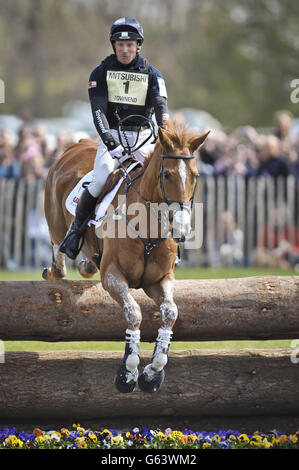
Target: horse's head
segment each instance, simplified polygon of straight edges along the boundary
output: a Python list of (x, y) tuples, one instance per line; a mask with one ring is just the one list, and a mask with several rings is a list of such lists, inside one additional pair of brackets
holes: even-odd
[(185, 127), (170, 121), (166, 129), (158, 128), (161, 159), (159, 171), (159, 190), (161, 199), (168, 205), (171, 212), (172, 232), (173, 239), (177, 242), (184, 242), (191, 230), (191, 213), (193, 200), (198, 174), (196, 160), (194, 153), (204, 142), (209, 132), (199, 136), (191, 132)]

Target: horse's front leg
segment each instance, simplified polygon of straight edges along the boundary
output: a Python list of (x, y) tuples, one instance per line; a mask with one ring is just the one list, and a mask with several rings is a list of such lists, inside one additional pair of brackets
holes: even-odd
[(111, 297), (119, 303), (123, 310), (128, 326), (125, 333), (125, 352), (122, 363), (117, 372), (115, 379), (115, 385), (118, 390), (123, 393), (133, 392), (138, 379), (138, 367), (140, 360), (139, 352), (140, 340), (140, 324), (142, 319), (141, 310), (139, 306), (130, 293), (127, 281), (119, 270), (115, 267), (110, 267), (105, 276), (103, 282), (104, 287), (110, 293)]
[(172, 337), (172, 329), (178, 315), (177, 307), (173, 299), (174, 277), (170, 274), (163, 278), (161, 282), (156, 284), (151, 285), (144, 288), (146, 294), (153, 298), (160, 309), (162, 321), (162, 325), (159, 329), (155, 347), (151, 363), (145, 367), (138, 379), (139, 386), (142, 391), (152, 393), (157, 391), (163, 383), (165, 375), (164, 368), (168, 361), (168, 352)]

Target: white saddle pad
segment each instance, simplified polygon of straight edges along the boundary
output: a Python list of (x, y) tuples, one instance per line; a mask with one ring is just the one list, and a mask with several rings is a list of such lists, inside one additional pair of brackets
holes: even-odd
[[(88, 185), (92, 178), (93, 171), (88, 172), (77, 184), (66, 199), (66, 209), (75, 217), (76, 208), (80, 198), (82, 192)], [(108, 193), (104, 197), (99, 205), (97, 206), (95, 220), (91, 220), (88, 225), (94, 224), (98, 225), (98, 222), (105, 217), (109, 206), (113, 200), (119, 188), (124, 181), (124, 177), (121, 177), (116, 186)], [(134, 162), (126, 169), (127, 174), (141, 162)]]

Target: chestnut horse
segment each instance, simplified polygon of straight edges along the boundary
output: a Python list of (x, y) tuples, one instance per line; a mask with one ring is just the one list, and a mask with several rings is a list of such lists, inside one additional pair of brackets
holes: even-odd
[[(134, 170), (120, 187), (118, 194), (125, 194), (125, 204), (128, 209), (131, 204), (138, 203), (144, 210), (147, 218), (133, 227), (131, 223), (133, 219), (128, 215), (119, 222), (124, 224), (127, 230), (126, 236), (121, 238), (117, 236), (97, 237), (93, 228), (88, 227), (82, 248), (87, 260), (80, 263), (80, 271), (83, 276), (90, 277), (97, 272), (97, 267), (93, 260), (93, 256), (101, 251), (100, 274), (103, 287), (121, 307), (127, 322), (125, 353), (123, 361), (116, 374), (115, 385), (120, 392), (132, 392), (137, 382), (142, 391), (152, 393), (159, 389), (164, 379), (164, 368), (168, 361), (168, 351), (172, 336), (172, 330), (178, 315), (177, 307), (173, 299), (174, 287), (174, 272), (178, 241), (184, 241), (191, 229), (191, 209), (198, 174), (194, 153), (206, 139), (208, 133), (198, 136), (186, 127), (170, 121), (166, 129), (158, 128), (158, 138), (153, 152), (146, 158), (143, 166)], [(45, 188), (45, 212), (53, 248), (53, 258), (52, 267), (44, 269), (43, 277), (48, 280), (59, 279), (66, 275), (64, 254), (59, 251), (59, 245), (63, 240), (72, 219), (65, 206), (66, 198), (80, 179), (93, 168), (93, 163), (98, 144), (86, 138), (66, 149), (65, 153), (50, 167)], [(160, 309), (161, 315), (161, 322), (151, 363), (145, 367), (142, 373), (138, 376), (141, 310), (131, 293), (129, 288), (142, 288), (149, 297), (153, 299)], [(175, 208), (166, 225), (169, 230), (162, 236), (162, 221), (153, 204), (174, 204)], [(159, 230), (154, 239), (148, 226), (145, 234), (141, 234), (141, 224), (153, 218), (157, 221)], [(173, 221), (177, 221), (175, 237), (171, 231)], [(112, 203), (113, 207), (117, 207), (117, 194)]]

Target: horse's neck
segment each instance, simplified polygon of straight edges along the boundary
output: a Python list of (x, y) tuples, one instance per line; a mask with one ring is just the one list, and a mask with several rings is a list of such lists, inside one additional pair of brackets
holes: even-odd
[(159, 179), (159, 175), (160, 161), (161, 157), (158, 153), (154, 153), (150, 158), (150, 162), (148, 164), (140, 181), (139, 191), (143, 198), (148, 201), (155, 202), (160, 202), (158, 193)]

